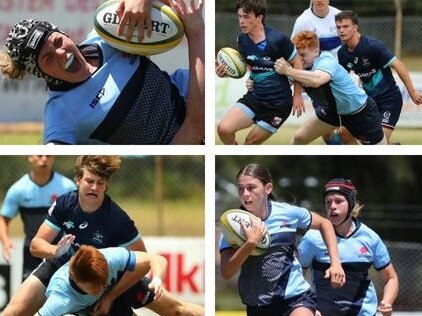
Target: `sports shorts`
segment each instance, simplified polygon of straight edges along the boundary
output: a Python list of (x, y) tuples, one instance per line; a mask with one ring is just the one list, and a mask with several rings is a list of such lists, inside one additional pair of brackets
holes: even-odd
[(247, 316), (263, 316), (261, 315), (270, 316), (286, 316), (290, 315), (293, 310), (300, 307), (310, 309), (314, 314), (316, 310), (316, 296), (313, 292), (309, 290), (301, 294), (288, 299), (274, 299), (272, 303), (267, 305), (257, 306), (247, 306)]
[(396, 84), (395, 88), (383, 94), (378, 96), (374, 96), (373, 98), (377, 105), (381, 118), (381, 123), (382, 127), (389, 128), (393, 131), (399, 119), (401, 112), (403, 104), (403, 100), (402, 95), (397, 85)]
[(345, 126), (355, 138), (356, 138), (364, 145), (378, 144), (384, 137), (384, 133), (381, 126), (381, 117), (378, 110), (377, 106), (375, 102), (372, 98), (368, 97), (367, 101), (361, 109), (356, 112), (349, 115), (340, 115), (341, 120), (341, 124)]
[(30, 247), (28, 246), (24, 246), (23, 251), (23, 270), (22, 281), (24, 281), (41, 262), (42, 264), (43, 259), (34, 257), (30, 252)]
[(256, 100), (249, 92), (237, 101), (236, 106), (242, 109), (257, 125), (270, 132), (275, 133), (280, 126), (285, 122), (290, 115), (292, 110), (292, 104), (284, 105), (273, 105), (269, 103)]

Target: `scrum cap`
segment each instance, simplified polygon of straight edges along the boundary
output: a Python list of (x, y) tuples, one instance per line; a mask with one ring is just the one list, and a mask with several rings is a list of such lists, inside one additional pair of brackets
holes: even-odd
[(38, 66), (38, 56), (46, 40), (52, 32), (60, 32), (57, 26), (45, 21), (40, 21), (33, 19), (27, 19), (21, 21), (14, 25), (6, 40), (6, 46), (7, 52), (13, 61), (20, 69), (24, 70), (29, 74), (33, 75), (40, 78), (44, 78), (47, 82), (60, 85), (61, 81), (46, 74), (41, 71)]
[(344, 196), (348, 202), (348, 213), (345, 220), (349, 218), (354, 208), (356, 203), (356, 199), (357, 191), (353, 183), (349, 179), (339, 178), (334, 178), (329, 180), (325, 186), (323, 194), (323, 202), (325, 205), (325, 198), (327, 194), (331, 193), (335, 193), (340, 194)]

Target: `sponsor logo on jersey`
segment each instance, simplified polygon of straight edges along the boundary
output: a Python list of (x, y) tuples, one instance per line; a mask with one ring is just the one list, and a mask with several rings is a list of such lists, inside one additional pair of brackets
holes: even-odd
[(89, 106), (94, 109), (100, 101), (100, 100), (105, 94), (105, 88), (102, 88), (91, 102)]
[(350, 61), (347, 65), (348, 68), (351, 69), (352, 69), (353, 65)]
[(255, 55), (248, 55), (246, 59), (253, 61), (258, 59), (259, 58)]
[(287, 228), (291, 228), (291, 226), (289, 222), (284, 220), (282, 220), (281, 223), (280, 228), (286, 227)]
[(263, 57), (263, 61), (264, 60), (268, 61), (271, 60), (271, 57), (267, 56)]
[(51, 203), (55, 202), (57, 200), (58, 196), (57, 194), (53, 193), (50, 197), (50, 199)]
[(86, 228), (88, 225), (88, 224), (86, 221), (84, 222), (79, 225), (79, 229), (81, 229), (81, 230)]
[(371, 258), (372, 256), (369, 252), (368, 248), (365, 246), (363, 246), (359, 248), (359, 252), (358, 257), (361, 258)]
[(63, 225), (64, 226), (68, 229), (71, 229), (75, 227), (74, 223), (73, 222), (69, 220), (69, 221), (64, 222)]

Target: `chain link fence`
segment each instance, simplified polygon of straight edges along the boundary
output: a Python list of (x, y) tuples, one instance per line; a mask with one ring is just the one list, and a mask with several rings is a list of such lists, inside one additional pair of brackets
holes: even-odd
[[(120, 170), (111, 177), (107, 194), (128, 213), (135, 222), (138, 228), (144, 236), (204, 236), (204, 182), (205, 162), (203, 156), (123, 156)], [(26, 156), (1, 156), (0, 161), (0, 201), (3, 202), (7, 189), (29, 170), (29, 164)], [(55, 156), (54, 169), (73, 180), (76, 156)], [(22, 233), (20, 220), (16, 219), (12, 221), (11, 233), (17, 235)]]

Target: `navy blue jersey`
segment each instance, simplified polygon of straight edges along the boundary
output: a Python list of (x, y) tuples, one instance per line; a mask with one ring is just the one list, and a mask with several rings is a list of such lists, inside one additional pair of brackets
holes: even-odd
[(283, 105), (288, 106), (292, 104), (292, 91), (288, 80), (286, 76), (277, 74), (274, 68), (274, 64), (277, 59), (282, 57), (288, 61), (293, 60), (297, 52), (290, 39), (282, 33), (269, 27), (265, 27), (265, 41), (255, 44), (247, 34), (243, 34), (239, 35), (238, 40), (239, 51), (245, 59), (250, 71), (250, 77), (254, 82), (254, 87), (252, 94), (257, 100), (277, 105)]
[[(125, 212), (106, 195), (100, 208), (94, 212), (89, 214), (83, 212), (78, 202), (78, 191), (72, 191), (67, 194), (60, 196), (50, 209), (48, 217), (45, 221), (48, 225), (61, 234), (72, 234), (76, 236), (74, 244), (79, 245), (85, 244), (93, 246), (97, 248), (116, 247), (125, 247), (140, 239), (140, 235), (133, 222)], [(76, 249), (70, 249), (71, 255)]]
[(358, 44), (354, 51), (350, 52), (347, 46), (343, 44), (338, 53), (338, 59), (340, 64), (348, 71), (353, 70), (361, 80), (365, 91), (370, 96), (378, 103), (377, 97), (396, 90), (396, 83), (391, 71), (390, 66), (396, 58), (383, 42), (373, 38), (362, 35)]
[(313, 230), (308, 231), (303, 238), (299, 246), (299, 260), (303, 267), (312, 269), (313, 282), (317, 296), (317, 307), (322, 315), (372, 316), (375, 315), (378, 303), (375, 289), (373, 284), (368, 275), (369, 268), (373, 265), (377, 270), (381, 270), (387, 267), (390, 263), (390, 258), (386, 247), (378, 235), (372, 230), (354, 218), (356, 229), (350, 236), (346, 237), (337, 236), (337, 240), (340, 259), (344, 270), (346, 274), (346, 282), (344, 286), (338, 289), (333, 289), (330, 284), (330, 280), (324, 278), (325, 270), (330, 266), (330, 261), (325, 244), (319, 231)]

